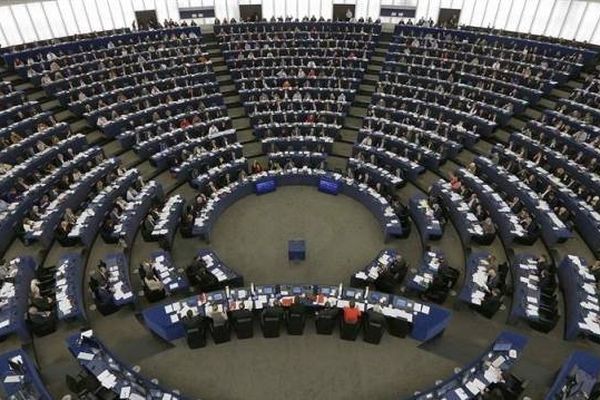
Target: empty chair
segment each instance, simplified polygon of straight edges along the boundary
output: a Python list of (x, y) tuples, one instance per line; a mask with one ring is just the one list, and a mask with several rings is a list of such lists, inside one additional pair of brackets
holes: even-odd
[(377, 305), (371, 309), (367, 311), (365, 320), (363, 326), (364, 331), (363, 334), (363, 341), (373, 344), (379, 344), (383, 335), (385, 328), (385, 318), (382, 312), (380, 307)]
[(270, 338), (279, 337), (280, 333), (281, 322), (284, 314), (283, 310), (276, 300), (272, 306), (268, 306), (264, 308), (261, 318), (261, 326), (264, 338)]
[(253, 337), (253, 332), (254, 324), (253, 313), (249, 310), (245, 309), (244, 304), (240, 302), (240, 308), (231, 312), (230, 319), (232, 327), (235, 332), (238, 339), (244, 339)]
[(190, 309), (186, 316), (182, 320), (188, 346), (192, 349), (204, 347), (206, 346), (206, 332), (204, 320), (201, 316), (194, 316), (192, 311)]
[(316, 330), (318, 334), (328, 335), (332, 334), (338, 319), (339, 313), (339, 309), (331, 307), (329, 303), (326, 303), (324, 308), (316, 313), (315, 320)]
[(288, 334), (293, 335), (302, 335), (304, 330), (306, 318), (306, 307), (301, 301), (299, 297), (296, 297), (294, 303), (289, 307), (287, 317), (287, 328)]
[(387, 317), (386, 319), (388, 331), (391, 335), (402, 338), (406, 337), (410, 332), (411, 328), (411, 324), (407, 321), (399, 318)]

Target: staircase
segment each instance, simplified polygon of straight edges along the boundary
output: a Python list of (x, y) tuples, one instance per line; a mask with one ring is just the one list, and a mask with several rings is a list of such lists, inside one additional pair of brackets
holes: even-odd
[(385, 60), (385, 56), (392, 38), (392, 34), (388, 32), (381, 32), (380, 39), (375, 49), (352, 105), (340, 131), (340, 137), (334, 142), (332, 153), (328, 158), (327, 162), (330, 169), (346, 171), (347, 159), (352, 156), (352, 148), (356, 141), (358, 136), (358, 132), (362, 125), (362, 119), (366, 115), (368, 107), (371, 103), (371, 98), (376, 88), (376, 85), (379, 79), (379, 74), (383, 67)]
[(266, 158), (263, 154), (260, 141), (255, 138), (250, 124), (250, 120), (245, 111), (233, 79), (225, 62), (224, 56), (214, 33), (204, 33), (203, 36), (209, 56), (213, 64), (213, 69), (217, 78), (218, 83), (226, 105), (228, 116), (232, 119), (233, 128), (236, 129), (237, 139), (243, 146), (243, 156), (252, 161), (256, 158), (261, 158), (257, 160), (266, 166)]

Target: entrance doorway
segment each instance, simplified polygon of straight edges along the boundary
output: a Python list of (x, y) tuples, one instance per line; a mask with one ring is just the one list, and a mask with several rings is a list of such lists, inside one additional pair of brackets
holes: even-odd
[(243, 21), (260, 21), (262, 18), (262, 5), (239, 5), (240, 13), (240, 19)]
[(143, 11), (135, 11), (135, 15), (137, 23), (138, 28), (146, 27), (151, 26), (156, 26), (158, 22), (156, 12), (156, 10), (145, 10)]
[(335, 21), (339, 20), (343, 21), (347, 21), (355, 16), (355, 5), (347, 4), (349, 5), (343, 4), (333, 5), (333, 20)]

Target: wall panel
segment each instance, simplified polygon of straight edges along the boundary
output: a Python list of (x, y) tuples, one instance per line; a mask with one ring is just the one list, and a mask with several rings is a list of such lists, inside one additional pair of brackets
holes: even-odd
[(526, 0), (512, 0), (512, 6), (505, 25), (503, 28), (509, 31), (517, 31), (520, 23), (523, 12), (526, 5)]
[(512, 8), (514, 0), (500, 0), (498, 3), (497, 11), (495, 15), (493, 25), (496, 27), (504, 29), (506, 25), (508, 20), (509, 14)]
[[(48, 1), (3, 6), (0, 22), (0, 40), (6, 44), (15, 44), (34, 40), (123, 27), (130, 27), (135, 18), (135, 10), (156, 10), (158, 19), (179, 19), (179, 7), (202, 6), (214, 6), (216, 17), (239, 20), (239, 4), (262, 5), (263, 18), (286, 16), (302, 18), (306, 16), (322, 17), (328, 19), (332, 17), (334, 4), (355, 4), (355, 18), (368, 18), (377, 19), (382, 5), (416, 7), (416, 17), (437, 20), (440, 8), (461, 9), (459, 24), (487, 27), (555, 36), (600, 44), (600, 27), (596, 27), (600, 19), (600, 2), (576, 0), (46, 0)], [(196, 19), (197, 24), (213, 23), (211, 19)], [(386, 18), (383, 22), (396, 23), (400, 18)]]
[(559, 36), (564, 23), (566, 15), (570, 8), (571, 0), (557, 0), (554, 6), (552, 13), (550, 17), (546, 28), (544, 32), (545, 35), (554, 36)]
[(2, 6), (0, 9), (0, 15), (3, 15), (4, 17), (0, 19), (0, 24), (5, 35), (6, 35), (7, 45), (22, 43), (23, 39), (19, 31), (15, 21), (12, 17), (11, 11), (9, 6)]
[[(23, 41), (28, 42), (34, 41), (38, 40), (38, 36), (27, 9), (24, 4), (18, 4), (9, 6), (11, 10), (14, 18), (19, 25), (19, 28)], [(9, 15), (3, 15), (4, 18), (9, 17)]]
[(562, 28), (562, 32), (560, 32), (560, 36), (564, 38), (570, 39), (574, 39), (576, 35), (578, 28), (581, 27), (582, 20), (586, 11), (586, 7), (587, 3), (576, 1), (572, 1), (569, 12), (566, 16), (565, 21)]
[(553, 12), (554, 6), (558, 0), (539, 0), (539, 5), (536, 9), (535, 17), (533, 17), (533, 21), (530, 32), (536, 34), (540, 35), (544, 34), (551, 16)]
[[(594, 31), (600, 20), (600, 3), (588, 3), (587, 8), (580, 24), (577, 29), (576, 36), (576, 40), (581, 41), (592, 41), (593, 37)], [(600, 44), (600, 41), (594, 42)]]
[(539, 4), (541, 0), (526, 0), (524, 9), (521, 15), (517, 30), (521, 32), (530, 32), (536, 15)]
[(46, 16), (42, 7), (42, 3), (30, 3), (26, 5), (36, 30), (40, 39), (48, 39), (54, 37), (52, 31), (50, 27), (49, 21)]

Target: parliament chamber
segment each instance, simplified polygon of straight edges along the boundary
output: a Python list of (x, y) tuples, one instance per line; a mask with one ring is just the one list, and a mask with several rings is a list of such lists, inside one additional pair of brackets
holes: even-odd
[(241, 399), (576, 400), (600, 398), (600, 2), (577, 0), (9, 0), (0, 4), (0, 400), (90, 399), (233, 400)]

